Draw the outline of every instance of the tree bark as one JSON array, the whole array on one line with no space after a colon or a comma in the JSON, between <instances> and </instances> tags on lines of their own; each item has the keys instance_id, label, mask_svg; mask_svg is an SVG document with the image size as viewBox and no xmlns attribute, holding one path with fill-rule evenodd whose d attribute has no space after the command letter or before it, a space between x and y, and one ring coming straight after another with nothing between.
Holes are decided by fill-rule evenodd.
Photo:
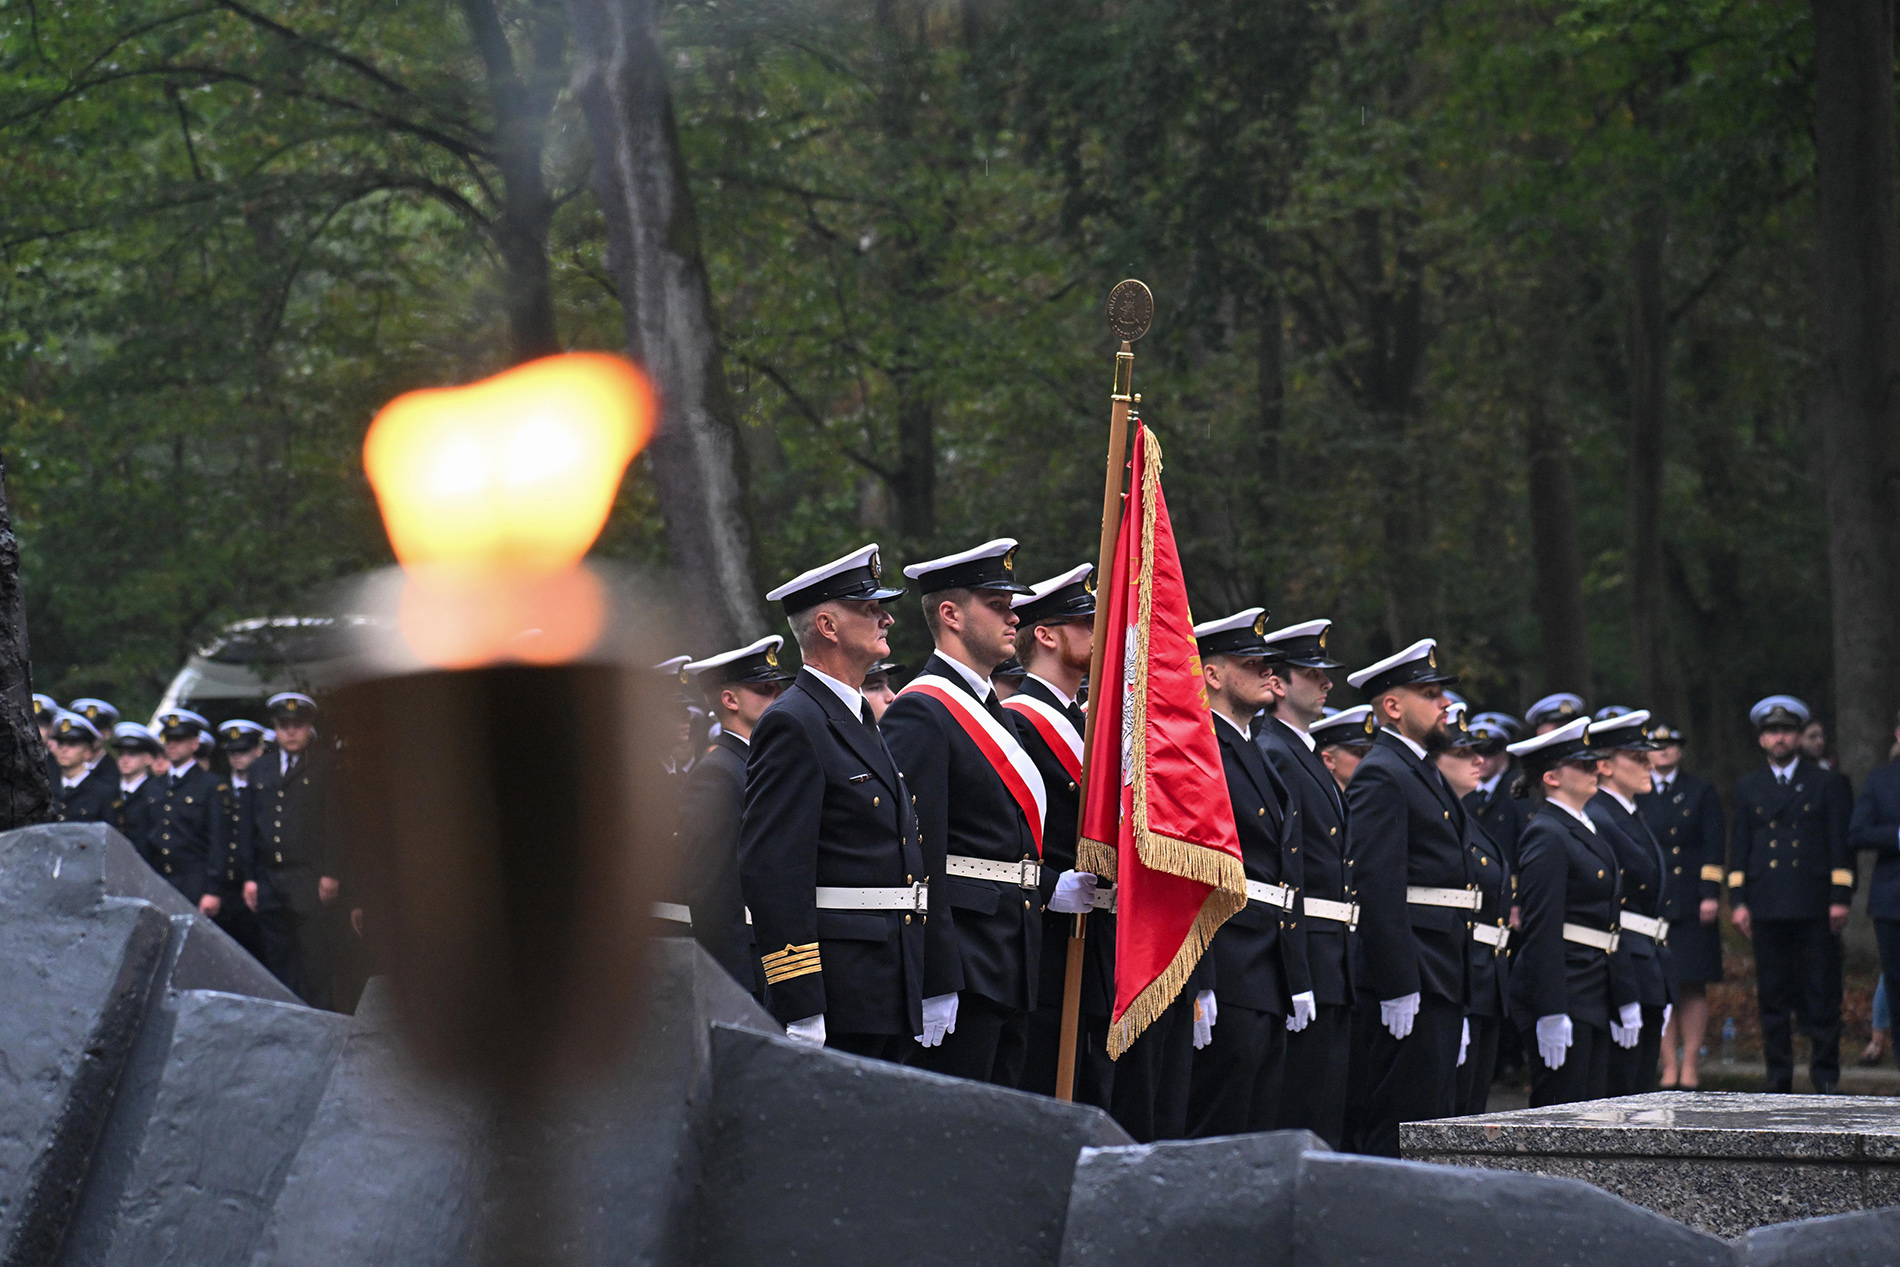
<instances>
[{"instance_id":1,"label":"tree bark","mask_svg":"<svg viewBox=\"0 0 1900 1267\"><path fill-rule=\"evenodd\" d=\"M0 831L47 821L53 816L52 788L46 761L47 749L34 718L29 645L23 587L20 578L18 541L12 529L4 482L4 460L0 458Z\"/></svg>"},{"instance_id":2,"label":"tree bark","mask_svg":"<svg viewBox=\"0 0 1900 1267\"><path fill-rule=\"evenodd\" d=\"M660 392L663 420L650 449L651 465L682 593L688 597L702 647L728 648L767 632L754 575L743 448L727 383L689 183L679 146L653 0L568 0L581 49L576 84L594 145L597 189L608 229L611 265L618 281L630 357L646 366Z\"/></svg>"},{"instance_id":3,"label":"tree bark","mask_svg":"<svg viewBox=\"0 0 1900 1267\"><path fill-rule=\"evenodd\" d=\"M1632 302L1630 324L1631 387L1628 484L1628 552L1633 634L1641 695L1646 706L1670 718L1681 716L1670 648L1662 534L1664 438L1669 327L1663 287L1665 215L1659 202L1647 199L1635 210L1631 246Z\"/></svg>"},{"instance_id":4,"label":"tree bark","mask_svg":"<svg viewBox=\"0 0 1900 1267\"><path fill-rule=\"evenodd\" d=\"M1545 691L1569 690L1588 696L1590 676L1586 621L1582 597L1582 557L1574 486L1565 431L1550 415L1542 394L1534 394L1529 402L1526 420L1529 497L1538 617L1541 633Z\"/></svg>"},{"instance_id":5,"label":"tree bark","mask_svg":"<svg viewBox=\"0 0 1900 1267\"><path fill-rule=\"evenodd\" d=\"M547 244L554 208L543 168L547 128L560 80L565 30L550 0L542 0L535 14L530 77L523 79L493 0L463 0L463 9L474 42L483 60L496 128L496 158L503 184L499 221L492 228L505 267L505 302L509 320L511 361L518 363L561 352L552 298Z\"/></svg>"},{"instance_id":6,"label":"tree bark","mask_svg":"<svg viewBox=\"0 0 1900 1267\"><path fill-rule=\"evenodd\" d=\"M1896 158L1892 0L1812 0L1816 78L1817 229L1814 268L1819 347L1809 410L1819 434L1828 525L1837 738L1844 770L1856 778L1885 759L1894 719L1897 598L1895 535L1898 504L1894 397Z\"/></svg>"}]
</instances>

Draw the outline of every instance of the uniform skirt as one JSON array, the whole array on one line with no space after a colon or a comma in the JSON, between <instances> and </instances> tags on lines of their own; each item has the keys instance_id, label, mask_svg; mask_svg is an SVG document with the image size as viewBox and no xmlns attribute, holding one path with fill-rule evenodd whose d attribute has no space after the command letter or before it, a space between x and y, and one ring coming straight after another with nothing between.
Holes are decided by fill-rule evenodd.
<instances>
[{"instance_id":1,"label":"uniform skirt","mask_svg":"<svg viewBox=\"0 0 1900 1267\"><path fill-rule=\"evenodd\" d=\"M1691 923L1672 924L1668 931L1668 960L1671 966L1672 984L1681 983L1693 984L1720 982L1723 978L1720 922L1705 924L1697 920Z\"/></svg>"}]
</instances>

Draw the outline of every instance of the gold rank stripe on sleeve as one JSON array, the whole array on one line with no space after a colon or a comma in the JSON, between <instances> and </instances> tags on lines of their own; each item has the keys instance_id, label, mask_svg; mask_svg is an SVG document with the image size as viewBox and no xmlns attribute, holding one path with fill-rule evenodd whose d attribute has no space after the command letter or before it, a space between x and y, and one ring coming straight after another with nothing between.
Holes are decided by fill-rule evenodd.
<instances>
[{"instance_id":1,"label":"gold rank stripe on sleeve","mask_svg":"<svg viewBox=\"0 0 1900 1267\"><path fill-rule=\"evenodd\" d=\"M1729 873L1728 882L1729 887L1741 887L1745 882L1745 872L1738 870Z\"/></svg>"},{"instance_id":2,"label":"gold rank stripe on sleeve","mask_svg":"<svg viewBox=\"0 0 1900 1267\"><path fill-rule=\"evenodd\" d=\"M761 961L768 986L821 971L820 952L818 942L804 945L787 945L783 950L762 956Z\"/></svg>"},{"instance_id":3,"label":"gold rank stripe on sleeve","mask_svg":"<svg viewBox=\"0 0 1900 1267\"><path fill-rule=\"evenodd\" d=\"M1720 864L1711 864L1703 866L1700 879L1705 882L1721 883L1724 877Z\"/></svg>"},{"instance_id":4,"label":"gold rank stripe on sleeve","mask_svg":"<svg viewBox=\"0 0 1900 1267\"><path fill-rule=\"evenodd\" d=\"M1847 887L1852 887L1855 880L1854 872L1847 869L1836 869L1832 871L1831 881L1834 886Z\"/></svg>"}]
</instances>

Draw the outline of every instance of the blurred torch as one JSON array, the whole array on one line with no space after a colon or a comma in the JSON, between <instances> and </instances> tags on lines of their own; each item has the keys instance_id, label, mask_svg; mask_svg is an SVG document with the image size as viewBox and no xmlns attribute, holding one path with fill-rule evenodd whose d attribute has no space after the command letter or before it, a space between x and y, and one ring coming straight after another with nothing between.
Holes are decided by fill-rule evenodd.
<instances>
[{"instance_id":1,"label":"blurred torch","mask_svg":"<svg viewBox=\"0 0 1900 1267\"><path fill-rule=\"evenodd\" d=\"M338 813L371 945L393 988L408 1040L428 1068L520 1103L561 1080L604 1069L622 1049L636 1014L644 912L670 860L660 816L666 686L639 667L652 659L639 635L637 602L611 577L582 560L605 524L626 467L651 436L657 411L646 377L617 356L574 354L541 359L472 385L412 392L387 404L369 427L363 461L401 570L378 574L361 593L377 633L354 680L331 696L343 750Z\"/></svg>"}]
</instances>

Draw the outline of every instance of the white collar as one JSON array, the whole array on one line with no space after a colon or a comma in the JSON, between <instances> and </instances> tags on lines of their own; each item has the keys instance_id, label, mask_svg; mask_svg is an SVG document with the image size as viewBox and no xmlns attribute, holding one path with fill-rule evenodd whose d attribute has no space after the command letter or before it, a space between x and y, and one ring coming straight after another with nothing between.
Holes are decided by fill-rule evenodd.
<instances>
[{"instance_id":1,"label":"white collar","mask_svg":"<svg viewBox=\"0 0 1900 1267\"><path fill-rule=\"evenodd\" d=\"M1057 699L1065 709L1074 706L1075 702L1074 698L1057 687L1052 683L1036 674L1030 673L1027 677L1044 685Z\"/></svg>"},{"instance_id":2,"label":"white collar","mask_svg":"<svg viewBox=\"0 0 1900 1267\"><path fill-rule=\"evenodd\" d=\"M866 702L862 692L817 669L807 662L803 667L817 678L834 693L852 714L861 718L867 714Z\"/></svg>"},{"instance_id":3,"label":"white collar","mask_svg":"<svg viewBox=\"0 0 1900 1267\"><path fill-rule=\"evenodd\" d=\"M1385 732L1400 741L1422 761L1426 759L1427 753L1424 747L1409 738L1395 728L1387 725Z\"/></svg>"},{"instance_id":4,"label":"white collar","mask_svg":"<svg viewBox=\"0 0 1900 1267\"><path fill-rule=\"evenodd\" d=\"M733 738L749 749L749 737L742 736L731 730L722 728L721 734Z\"/></svg>"},{"instance_id":5,"label":"white collar","mask_svg":"<svg viewBox=\"0 0 1900 1267\"><path fill-rule=\"evenodd\" d=\"M1667 792L1673 785L1680 771L1679 767L1666 774L1652 771L1652 785L1657 792Z\"/></svg>"},{"instance_id":6,"label":"white collar","mask_svg":"<svg viewBox=\"0 0 1900 1267\"><path fill-rule=\"evenodd\" d=\"M1282 719L1282 724L1294 733L1310 752L1316 751L1316 745L1307 730Z\"/></svg>"},{"instance_id":7,"label":"white collar","mask_svg":"<svg viewBox=\"0 0 1900 1267\"><path fill-rule=\"evenodd\" d=\"M1246 741L1251 741L1251 725L1238 725L1218 710L1211 710L1216 718L1225 723Z\"/></svg>"},{"instance_id":8,"label":"white collar","mask_svg":"<svg viewBox=\"0 0 1900 1267\"><path fill-rule=\"evenodd\" d=\"M192 760L188 761L182 765L173 765L170 777L175 780L180 778L194 768L196 764L195 755Z\"/></svg>"},{"instance_id":9,"label":"white collar","mask_svg":"<svg viewBox=\"0 0 1900 1267\"><path fill-rule=\"evenodd\" d=\"M1493 794L1507 771L1502 769L1497 773L1487 779L1481 779L1476 788L1488 798Z\"/></svg>"},{"instance_id":10,"label":"white collar","mask_svg":"<svg viewBox=\"0 0 1900 1267\"><path fill-rule=\"evenodd\" d=\"M90 769L80 771L77 776L69 778L62 773L61 778L61 786L68 789L76 787L90 775Z\"/></svg>"},{"instance_id":11,"label":"white collar","mask_svg":"<svg viewBox=\"0 0 1900 1267\"><path fill-rule=\"evenodd\" d=\"M122 793L130 794L136 791L149 776L145 773L141 773L136 780L128 783L121 778L120 785Z\"/></svg>"},{"instance_id":12,"label":"white collar","mask_svg":"<svg viewBox=\"0 0 1900 1267\"><path fill-rule=\"evenodd\" d=\"M231 785L233 789L241 789L248 786L248 778L233 772L231 776Z\"/></svg>"},{"instance_id":13,"label":"white collar","mask_svg":"<svg viewBox=\"0 0 1900 1267\"><path fill-rule=\"evenodd\" d=\"M1786 765L1777 765L1770 760L1770 769L1778 779L1784 781L1791 780L1796 766L1799 764L1800 758L1798 754L1790 758Z\"/></svg>"},{"instance_id":14,"label":"white collar","mask_svg":"<svg viewBox=\"0 0 1900 1267\"><path fill-rule=\"evenodd\" d=\"M1626 797L1614 788L1606 784L1599 789L1608 794L1631 815L1636 814L1637 810L1636 804L1633 799Z\"/></svg>"},{"instance_id":15,"label":"white collar","mask_svg":"<svg viewBox=\"0 0 1900 1267\"><path fill-rule=\"evenodd\" d=\"M992 689L989 677L978 675L975 670L964 664L939 647L936 653L942 660L955 668L967 684L980 704L987 699Z\"/></svg>"},{"instance_id":16,"label":"white collar","mask_svg":"<svg viewBox=\"0 0 1900 1267\"><path fill-rule=\"evenodd\" d=\"M1547 798L1546 804L1556 808L1572 816L1594 835L1597 831L1596 826L1584 812L1573 809L1566 804L1553 798Z\"/></svg>"}]
</instances>

